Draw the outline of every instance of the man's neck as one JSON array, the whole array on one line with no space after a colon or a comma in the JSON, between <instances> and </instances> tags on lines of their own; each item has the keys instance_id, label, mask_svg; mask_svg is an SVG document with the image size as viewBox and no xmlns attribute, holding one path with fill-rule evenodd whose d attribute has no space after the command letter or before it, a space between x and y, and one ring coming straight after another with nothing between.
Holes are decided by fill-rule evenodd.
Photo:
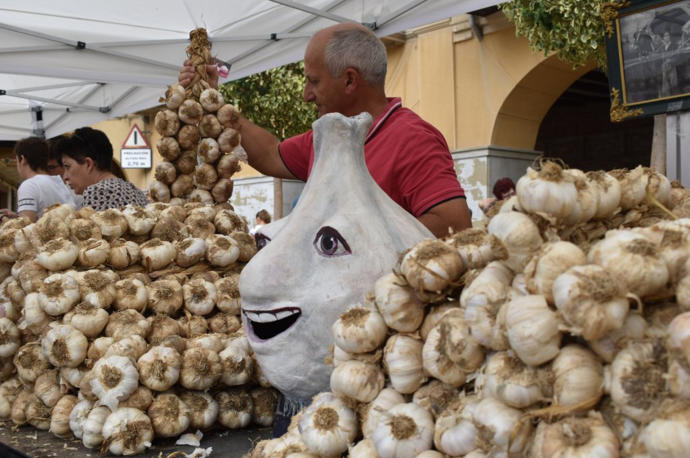
<instances>
[{"instance_id":1,"label":"man's neck","mask_svg":"<svg viewBox=\"0 0 690 458\"><path fill-rule=\"evenodd\" d=\"M385 93L379 92L375 92L364 95L358 98L364 102L354 105L351 110L350 116L353 116L363 112L368 112L374 119L382 113L383 113L388 104L388 100L385 95Z\"/></svg>"}]
</instances>

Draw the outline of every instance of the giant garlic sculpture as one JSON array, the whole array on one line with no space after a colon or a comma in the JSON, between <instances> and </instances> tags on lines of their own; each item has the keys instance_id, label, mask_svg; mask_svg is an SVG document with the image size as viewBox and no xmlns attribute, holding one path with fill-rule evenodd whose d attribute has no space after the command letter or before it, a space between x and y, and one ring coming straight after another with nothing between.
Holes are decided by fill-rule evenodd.
<instances>
[{"instance_id":1,"label":"giant garlic sculpture","mask_svg":"<svg viewBox=\"0 0 690 458\"><path fill-rule=\"evenodd\" d=\"M325 115L314 123L315 156L313 169L298 203L289 218L273 236L272 241L255 256L242 271L240 282L244 323L251 346L267 379L287 396L306 400L328 387L331 368L325 361L332 339L328 330L348 305L362 300L379 276L391 271L399 252L425 238L433 237L425 227L388 197L372 179L365 164L363 143L372 121L370 114L364 113L351 118L336 114Z\"/></svg>"}]
</instances>

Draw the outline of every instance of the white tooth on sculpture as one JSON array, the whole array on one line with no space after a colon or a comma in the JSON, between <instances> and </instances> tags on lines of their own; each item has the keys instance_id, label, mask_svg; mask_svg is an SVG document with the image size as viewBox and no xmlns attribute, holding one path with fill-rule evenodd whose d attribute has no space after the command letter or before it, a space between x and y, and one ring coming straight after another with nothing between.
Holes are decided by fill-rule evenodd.
<instances>
[{"instance_id":1,"label":"white tooth on sculpture","mask_svg":"<svg viewBox=\"0 0 690 458\"><path fill-rule=\"evenodd\" d=\"M288 317L291 316L297 312L293 311L281 311L276 314L278 320L280 320Z\"/></svg>"}]
</instances>

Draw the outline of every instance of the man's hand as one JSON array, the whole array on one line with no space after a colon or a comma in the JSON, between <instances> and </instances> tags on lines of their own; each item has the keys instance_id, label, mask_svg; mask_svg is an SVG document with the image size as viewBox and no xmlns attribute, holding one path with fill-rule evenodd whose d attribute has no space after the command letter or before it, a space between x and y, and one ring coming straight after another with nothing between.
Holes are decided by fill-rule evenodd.
<instances>
[{"instance_id":1,"label":"man's hand","mask_svg":"<svg viewBox=\"0 0 690 458\"><path fill-rule=\"evenodd\" d=\"M191 84L194 79L196 75L195 71L191 64L189 60L185 60L181 68L178 76L178 80L179 84L186 88ZM211 87L216 88L218 87L218 71L215 63L206 65L206 69L209 79L209 83Z\"/></svg>"}]
</instances>

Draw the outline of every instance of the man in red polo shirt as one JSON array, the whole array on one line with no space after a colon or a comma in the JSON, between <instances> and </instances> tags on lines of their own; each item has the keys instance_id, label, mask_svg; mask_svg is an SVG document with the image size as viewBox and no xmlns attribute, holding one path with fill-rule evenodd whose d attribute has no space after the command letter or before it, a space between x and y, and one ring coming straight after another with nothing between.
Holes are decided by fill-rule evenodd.
<instances>
[{"instance_id":1,"label":"man in red polo shirt","mask_svg":"<svg viewBox=\"0 0 690 458\"><path fill-rule=\"evenodd\" d=\"M391 198L415 217L438 237L446 236L450 230L458 231L471 226L470 213L466 203L464 192L457 179L448 147L441 133L410 110L402 107L400 99L386 97L384 87L387 63L384 45L368 28L354 23L343 23L322 30L314 34L305 51L305 66L306 84L303 97L317 106L319 116L334 111L350 117L365 112L371 113L374 121L365 142L365 159L372 177ZM242 135L242 145L248 154L249 164L265 175L282 178L307 180L314 156L312 131L280 141L270 133L241 116L238 127ZM190 83L194 74L192 67L186 64L180 71L179 81L184 87ZM216 66L208 66L208 73L217 79Z\"/></svg>"}]
</instances>

